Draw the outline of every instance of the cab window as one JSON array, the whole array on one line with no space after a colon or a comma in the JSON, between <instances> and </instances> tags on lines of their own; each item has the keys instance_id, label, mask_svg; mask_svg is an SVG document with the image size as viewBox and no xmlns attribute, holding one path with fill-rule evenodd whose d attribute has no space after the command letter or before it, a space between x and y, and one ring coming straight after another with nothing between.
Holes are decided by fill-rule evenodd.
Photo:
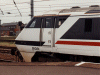
<instances>
[{"instance_id":1,"label":"cab window","mask_svg":"<svg viewBox=\"0 0 100 75\"><path fill-rule=\"evenodd\" d=\"M59 27L63 24L67 17L59 17L58 22L58 27Z\"/></svg>"},{"instance_id":2,"label":"cab window","mask_svg":"<svg viewBox=\"0 0 100 75\"><path fill-rule=\"evenodd\" d=\"M35 27L36 25L37 19L36 19L31 23L30 27Z\"/></svg>"},{"instance_id":3,"label":"cab window","mask_svg":"<svg viewBox=\"0 0 100 75\"><path fill-rule=\"evenodd\" d=\"M27 28L40 28L42 20L41 18L36 18L36 17L32 19L26 27Z\"/></svg>"}]
</instances>

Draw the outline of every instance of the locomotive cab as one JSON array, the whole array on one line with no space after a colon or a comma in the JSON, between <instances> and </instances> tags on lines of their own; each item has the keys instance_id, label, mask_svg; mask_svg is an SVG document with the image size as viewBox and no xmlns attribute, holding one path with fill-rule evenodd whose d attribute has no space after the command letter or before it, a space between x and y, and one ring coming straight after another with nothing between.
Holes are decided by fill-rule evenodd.
<instances>
[{"instance_id":1,"label":"locomotive cab","mask_svg":"<svg viewBox=\"0 0 100 75\"><path fill-rule=\"evenodd\" d=\"M66 19L68 16L69 15L61 16L52 15L48 16L40 16L34 17L22 31L18 36L16 39L16 45L19 51L20 51L26 62L31 62L31 58L34 56L35 52L42 51L53 52L51 51L55 52L56 48L55 43L57 39L57 34L56 32L57 30Z\"/></svg>"}]
</instances>

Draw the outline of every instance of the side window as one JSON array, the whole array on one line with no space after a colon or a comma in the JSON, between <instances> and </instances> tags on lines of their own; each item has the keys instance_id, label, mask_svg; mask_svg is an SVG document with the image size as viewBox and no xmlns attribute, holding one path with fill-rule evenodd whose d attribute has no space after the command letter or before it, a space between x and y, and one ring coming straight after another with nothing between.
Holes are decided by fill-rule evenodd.
<instances>
[{"instance_id":1,"label":"side window","mask_svg":"<svg viewBox=\"0 0 100 75\"><path fill-rule=\"evenodd\" d=\"M61 18L63 19L59 19L59 21L58 25L61 26L61 24L67 19Z\"/></svg>"},{"instance_id":2,"label":"side window","mask_svg":"<svg viewBox=\"0 0 100 75\"><path fill-rule=\"evenodd\" d=\"M85 27L84 31L87 32L91 32L92 30L92 19L85 19Z\"/></svg>"},{"instance_id":3,"label":"side window","mask_svg":"<svg viewBox=\"0 0 100 75\"><path fill-rule=\"evenodd\" d=\"M63 24L67 17L59 17L58 22L58 27L59 27Z\"/></svg>"},{"instance_id":4,"label":"side window","mask_svg":"<svg viewBox=\"0 0 100 75\"><path fill-rule=\"evenodd\" d=\"M46 18L46 26L45 24L46 28L52 28L52 23L51 25L52 19L50 18Z\"/></svg>"}]
</instances>

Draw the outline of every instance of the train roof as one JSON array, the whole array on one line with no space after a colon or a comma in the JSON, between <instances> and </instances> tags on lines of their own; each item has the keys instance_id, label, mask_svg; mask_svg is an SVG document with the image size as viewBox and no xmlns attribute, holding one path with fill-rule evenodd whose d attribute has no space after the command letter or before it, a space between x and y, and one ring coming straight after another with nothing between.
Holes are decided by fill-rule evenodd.
<instances>
[{"instance_id":1,"label":"train roof","mask_svg":"<svg viewBox=\"0 0 100 75\"><path fill-rule=\"evenodd\" d=\"M71 14L78 15L79 13L83 14L100 14L100 6L98 5L90 5L92 6L82 8L78 6L73 7L69 9L63 9L55 10L51 10L42 15L43 16L51 16L64 15L73 15ZM83 12L84 13L82 13L82 12Z\"/></svg>"},{"instance_id":2,"label":"train roof","mask_svg":"<svg viewBox=\"0 0 100 75\"><path fill-rule=\"evenodd\" d=\"M91 12L96 13L100 13L100 7L90 7L88 8L77 8L65 9L62 10L58 13L62 13L73 12L84 12L89 13L87 12L93 13Z\"/></svg>"}]
</instances>

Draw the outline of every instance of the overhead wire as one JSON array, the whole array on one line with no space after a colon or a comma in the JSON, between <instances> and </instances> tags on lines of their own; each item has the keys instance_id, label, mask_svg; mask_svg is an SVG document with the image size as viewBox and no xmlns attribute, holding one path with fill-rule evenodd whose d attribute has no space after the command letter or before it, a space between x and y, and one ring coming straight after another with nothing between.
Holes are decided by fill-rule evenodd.
<instances>
[{"instance_id":1,"label":"overhead wire","mask_svg":"<svg viewBox=\"0 0 100 75\"><path fill-rule=\"evenodd\" d=\"M15 3L18 4L26 4L24 3L29 4L29 2L28 2L23 2L19 3ZM0 5L0 6L4 6L13 5L13 3L9 4Z\"/></svg>"},{"instance_id":2,"label":"overhead wire","mask_svg":"<svg viewBox=\"0 0 100 75\"><path fill-rule=\"evenodd\" d=\"M16 2L16 4L30 4L30 2L19 2L21 3L17 2L19 3ZM49 1L56 1L54 0L46 0L36 1L36 0L33 2L38 2ZM0 5L1 6L13 5L13 2L12 4L8 4Z\"/></svg>"},{"instance_id":3,"label":"overhead wire","mask_svg":"<svg viewBox=\"0 0 100 75\"><path fill-rule=\"evenodd\" d=\"M15 6L20 14L21 18L22 16L22 15L17 6L15 1L13 0L13 1L15 5Z\"/></svg>"},{"instance_id":4,"label":"overhead wire","mask_svg":"<svg viewBox=\"0 0 100 75\"><path fill-rule=\"evenodd\" d=\"M0 16L1 17L21 17L17 15L13 16ZM28 15L26 16L22 16L24 17L28 17Z\"/></svg>"},{"instance_id":5,"label":"overhead wire","mask_svg":"<svg viewBox=\"0 0 100 75\"><path fill-rule=\"evenodd\" d=\"M19 3L15 3L18 4L30 4L30 2L21 2ZM9 4L0 5L1 6L13 5L13 3ZM41 1L33 1L36 2L43 2Z\"/></svg>"},{"instance_id":6,"label":"overhead wire","mask_svg":"<svg viewBox=\"0 0 100 75\"><path fill-rule=\"evenodd\" d=\"M85 2L83 3L68 3L69 5L72 4L80 4L81 5L86 4ZM29 4L30 4L30 2L22 2L18 3L15 4L26 4L24 3ZM13 2L12 4L8 4L0 5L1 6L13 5ZM90 2L87 4L95 3L100 3L100 2ZM57 4L60 5L67 5L65 4ZM37 2L43 2L41 1L34 1ZM56 4L51 4L54 5L58 5ZM44 0L44 1L45 1L46 0ZM45 6L45 5L44 4L44 6Z\"/></svg>"},{"instance_id":7,"label":"overhead wire","mask_svg":"<svg viewBox=\"0 0 100 75\"><path fill-rule=\"evenodd\" d=\"M35 6L35 8L43 8L44 9L44 8L55 8L55 7L71 7L71 5L70 4L73 4L71 3L68 5L67 4L38 5L38 6ZM20 3L17 3L13 0L13 2L15 4L15 6L20 14L20 15L22 17L22 13L28 13L28 12L20 12L21 9L29 9L30 7L27 8L19 8L17 7L17 4L25 4L26 3L26 4L30 4L30 2L20 2ZM16 9L12 9L12 10L3 10L3 11L0 9L2 13L2 15L4 15L4 12L3 11L13 11L13 10L16 10ZM5 4L5 5L0 5L0 6L4 7L4 6L7 6L7 5L13 5L13 4ZM42 11L34 11L34 12L44 12L49 10L42 10ZM88 6L88 5L80 4L81 6ZM12 14L17 14L17 13L12 13ZM19 15L15 15L19 17ZM6 17L10 17L10 16L6 16ZM44 0L45 2L46 0ZM37 3L38 1L36 1ZM94 3L96 3L95 1ZM13 16L14 18L15 16ZM23 17L25 17L24 15ZM5 17L5 16L2 16ZM79 4L77 3L77 4ZM91 2L92 3L92 2ZM58 8L59 9L59 8ZM27 15L28 16L28 15Z\"/></svg>"}]
</instances>

